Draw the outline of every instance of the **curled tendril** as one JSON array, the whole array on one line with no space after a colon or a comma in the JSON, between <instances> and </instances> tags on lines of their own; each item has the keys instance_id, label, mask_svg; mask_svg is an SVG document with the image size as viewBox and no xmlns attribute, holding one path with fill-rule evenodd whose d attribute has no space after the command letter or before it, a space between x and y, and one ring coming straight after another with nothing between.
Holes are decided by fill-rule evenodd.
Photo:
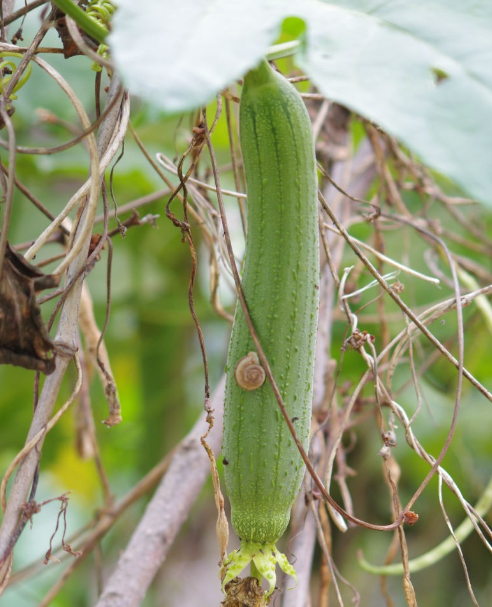
<instances>
[{"instance_id":1,"label":"curled tendril","mask_svg":"<svg viewBox=\"0 0 492 607\"><path fill-rule=\"evenodd\" d=\"M11 71L11 73L4 76L0 79L0 93L2 93L18 67L13 61L7 60L0 61L0 72L3 73L7 69ZM32 67L29 62L24 72L12 91L13 94L25 85L32 72ZM19 53L6 51L4 52L0 52L0 59L7 57L12 57L22 59L23 55ZM11 99L17 99L17 95L11 94Z\"/></svg>"},{"instance_id":2,"label":"curled tendril","mask_svg":"<svg viewBox=\"0 0 492 607\"><path fill-rule=\"evenodd\" d=\"M104 27L109 31L111 19L117 7L109 0L91 0L86 10L86 14L95 21ZM104 44L100 44L96 53L107 60L109 57L109 47ZM93 62L92 69L97 72L101 71L101 66Z\"/></svg>"},{"instance_id":3,"label":"curled tendril","mask_svg":"<svg viewBox=\"0 0 492 607\"><path fill-rule=\"evenodd\" d=\"M87 8L86 14L97 22L105 27L109 30L110 22L113 15L116 9L115 5L109 0L91 0Z\"/></svg>"},{"instance_id":4,"label":"curled tendril","mask_svg":"<svg viewBox=\"0 0 492 607\"><path fill-rule=\"evenodd\" d=\"M100 44L97 50L97 54L103 58L104 59L109 59L109 47L105 44ZM98 72L102 71L102 70L101 66L97 63L95 61L92 65L92 70Z\"/></svg>"}]
</instances>

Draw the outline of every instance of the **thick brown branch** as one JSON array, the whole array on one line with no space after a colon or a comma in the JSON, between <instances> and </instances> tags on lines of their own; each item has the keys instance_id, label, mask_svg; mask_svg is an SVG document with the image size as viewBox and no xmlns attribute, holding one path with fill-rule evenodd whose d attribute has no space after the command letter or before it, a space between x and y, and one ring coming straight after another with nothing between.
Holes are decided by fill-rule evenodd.
<instances>
[{"instance_id":1,"label":"thick brown branch","mask_svg":"<svg viewBox=\"0 0 492 607\"><path fill-rule=\"evenodd\" d=\"M148 588L165 559L176 536L187 517L209 473L210 463L207 453L201 444L200 437L208 427L202 416L203 423L198 423L176 451L167 473L160 484L146 511L119 561L115 571L107 583L96 607L133 607L141 604ZM222 379L212 397L211 405L214 410L215 427L208 439L209 444L214 451L218 452L221 444L222 408L225 380Z\"/></svg>"}]
</instances>

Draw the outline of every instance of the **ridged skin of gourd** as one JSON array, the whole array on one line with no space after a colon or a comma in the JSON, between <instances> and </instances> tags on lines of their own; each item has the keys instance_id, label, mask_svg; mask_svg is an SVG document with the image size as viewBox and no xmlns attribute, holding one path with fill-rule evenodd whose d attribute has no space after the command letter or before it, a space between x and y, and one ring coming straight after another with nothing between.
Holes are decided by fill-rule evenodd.
<instances>
[{"instance_id":1,"label":"ridged skin of gourd","mask_svg":"<svg viewBox=\"0 0 492 607\"><path fill-rule=\"evenodd\" d=\"M264 62L245 76L240 103L240 139L247 185L248 205L247 219L248 232L242 282L247 303L257 334L268 359L288 412L304 448L308 447L312 406L314 362L319 300L318 295L319 269L317 182L314 147L310 119L301 97L288 81ZM232 524L239 537L245 542L274 543L282 536L288 524L293 503L302 482L305 466L280 411L268 379L260 389L249 392L239 387L234 379L234 369L239 360L255 349L239 301L236 308L228 356L225 404L223 449L225 482L232 509Z\"/></svg>"}]
</instances>

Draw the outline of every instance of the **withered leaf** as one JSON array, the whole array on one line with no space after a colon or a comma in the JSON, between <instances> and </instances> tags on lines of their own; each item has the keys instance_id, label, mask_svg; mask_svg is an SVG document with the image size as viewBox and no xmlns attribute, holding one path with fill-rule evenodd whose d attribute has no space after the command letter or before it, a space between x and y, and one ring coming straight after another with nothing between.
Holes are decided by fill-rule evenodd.
<instances>
[{"instance_id":1,"label":"withered leaf","mask_svg":"<svg viewBox=\"0 0 492 607\"><path fill-rule=\"evenodd\" d=\"M44 289L57 286L59 278L49 275L45 275L39 270L27 262L7 244L7 248L0 279L0 364L10 364L42 372L47 375L53 372L55 368L55 360L54 345L46 329L36 297L36 293Z\"/></svg>"},{"instance_id":2,"label":"withered leaf","mask_svg":"<svg viewBox=\"0 0 492 607\"><path fill-rule=\"evenodd\" d=\"M10 105L6 108L8 116L12 117L11 116L15 113L15 108L11 105ZM0 118L0 129L3 129L5 126L5 122L3 117L1 115Z\"/></svg>"},{"instance_id":3,"label":"withered leaf","mask_svg":"<svg viewBox=\"0 0 492 607\"><path fill-rule=\"evenodd\" d=\"M61 40L63 47L63 54L65 59L71 58L71 57L82 54L80 50L76 44L73 40L68 30L66 23L65 15L62 11L58 9L55 13L55 21L54 26Z\"/></svg>"}]
</instances>

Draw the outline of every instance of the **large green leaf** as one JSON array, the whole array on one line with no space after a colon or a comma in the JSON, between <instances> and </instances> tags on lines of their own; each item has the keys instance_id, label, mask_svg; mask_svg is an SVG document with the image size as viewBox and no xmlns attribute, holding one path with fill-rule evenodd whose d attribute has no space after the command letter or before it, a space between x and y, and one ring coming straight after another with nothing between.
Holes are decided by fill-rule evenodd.
<instances>
[{"instance_id":1,"label":"large green leaf","mask_svg":"<svg viewBox=\"0 0 492 607\"><path fill-rule=\"evenodd\" d=\"M326 96L375 121L406 144L430 166L452 178L475 198L492 206L492 70L492 4L486 0L389 0L382 2L371 0L249 0L245 2L225 0L181 0L177 3L166 0L120 0L111 41L115 59L128 87L168 113L185 111L205 103L257 62L274 40L284 17L297 16L306 21L307 31L297 61Z\"/></svg>"}]
</instances>

